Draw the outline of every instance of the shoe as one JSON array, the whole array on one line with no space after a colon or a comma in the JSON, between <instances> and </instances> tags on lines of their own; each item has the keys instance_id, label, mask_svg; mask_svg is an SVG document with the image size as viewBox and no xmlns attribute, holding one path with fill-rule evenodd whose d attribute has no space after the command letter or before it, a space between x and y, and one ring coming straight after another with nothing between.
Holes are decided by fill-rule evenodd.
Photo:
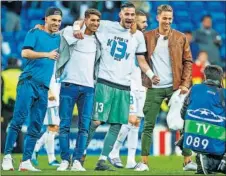
<instances>
[{"instance_id":1,"label":"shoe","mask_svg":"<svg viewBox=\"0 0 226 176\"><path fill-rule=\"evenodd\" d=\"M119 168L123 168L124 167L122 163L120 158L115 158L111 159L110 157L107 158L108 160L114 167Z\"/></svg>"},{"instance_id":2,"label":"shoe","mask_svg":"<svg viewBox=\"0 0 226 176\"><path fill-rule=\"evenodd\" d=\"M127 163L125 168L130 169L136 169L134 168L138 165L137 164L136 162L129 162L131 163Z\"/></svg>"},{"instance_id":3,"label":"shoe","mask_svg":"<svg viewBox=\"0 0 226 176\"><path fill-rule=\"evenodd\" d=\"M95 168L96 171L116 171L109 166L109 164L108 166L105 160L99 160L97 163L96 167Z\"/></svg>"},{"instance_id":4,"label":"shoe","mask_svg":"<svg viewBox=\"0 0 226 176\"><path fill-rule=\"evenodd\" d=\"M191 161L185 165L184 163L183 166L183 170L186 171L197 171L197 164Z\"/></svg>"},{"instance_id":5,"label":"shoe","mask_svg":"<svg viewBox=\"0 0 226 176\"><path fill-rule=\"evenodd\" d=\"M5 171L13 171L14 169L13 164L13 160L10 154L8 154L4 156L2 163L2 169Z\"/></svg>"},{"instance_id":6,"label":"shoe","mask_svg":"<svg viewBox=\"0 0 226 176\"><path fill-rule=\"evenodd\" d=\"M200 154L197 154L195 160L196 158L197 168L197 172L194 174L204 174L204 173L202 169L200 158Z\"/></svg>"},{"instance_id":7,"label":"shoe","mask_svg":"<svg viewBox=\"0 0 226 176\"><path fill-rule=\"evenodd\" d=\"M74 160L73 164L71 168L71 171L86 171L85 167L84 169L83 167L79 161L78 160Z\"/></svg>"},{"instance_id":8,"label":"shoe","mask_svg":"<svg viewBox=\"0 0 226 176\"><path fill-rule=\"evenodd\" d=\"M221 158L219 156L215 156L206 154L200 154L200 158L201 164L202 169L205 175L210 174L212 174L214 172L218 172L218 168L220 163L221 163Z\"/></svg>"},{"instance_id":9,"label":"shoe","mask_svg":"<svg viewBox=\"0 0 226 176\"><path fill-rule=\"evenodd\" d=\"M59 161L55 160L49 163L50 166L58 166L56 167L60 166L60 165Z\"/></svg>"},{"instance_id":10,"label":"shoe","mask_svg":"<svg viewBox=\"0 0 226 176\"><path fill-rule=\"evenodd\" d=\"M149 169L148 165L141 162L139 163L138 163L134 170L135 171L149 171Z\"/></svg>"},{"instance_id":11,"label":"shoe","mask_svg":"<svg viewBox=\"0 0 226 176\"><path fill-rule=\"evenodd\" d=\"M21 162L18 170L21 171L32 171L37 172L42 170L36 169L36 168L32 166L31 160L25 160L27 161L23 161Z\"/></svg>"},{"instance_id":12,"label":"shoe","mask_svg":"<svg viewBox=\"0 0 226 176\"><path fill-rule=\"evenodd\" d=\"M60 165L57 169L57 171L67 171L67 170L69 167L69 162L66 160L62 160Z\"/></svg>"}]
</instances>

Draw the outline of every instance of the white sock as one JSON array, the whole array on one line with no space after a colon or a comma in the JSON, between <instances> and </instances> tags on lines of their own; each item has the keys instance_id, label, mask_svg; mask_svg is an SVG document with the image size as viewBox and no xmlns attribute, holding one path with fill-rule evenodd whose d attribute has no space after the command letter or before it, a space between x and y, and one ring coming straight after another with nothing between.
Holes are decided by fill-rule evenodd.
<instances>
[{"instance_id":1,"label":"white sock","mask_svg":"<svg viewBox=\"0 0 226 176\"><path fill-rule=\"evenodd\" d=\"M128 152L127 163L132 163L136 162L135 159L136 151L138 143L138 135L139 127L133 126L128 134Z\"/></svg>"},{"instance_id":2,"label":"white sock","mask_svg":"<svg viewBox=\"0 0 226 176\"><path fill-rule=\"evenodd\" d=\"M122 125L116 141L115 142L115 143L112 150L109 155L109 157L113 159L114 158L119 158L119 152L121 147L127 136L129 131L131 130L132 125L133 124L129 123L125 125Z\"/></svg>"},{"instance_id":3,"label":"white sock","mask_svg":"<svg viewBox=\"0 0 226 176\"><path fill-rule=\"evenodd\" d=\"M34 152L38 152L45 143L46 143L48 131L46 131L41 137L39 140L37 140L35 147Z\"/></svg>"},{"instance_id":4,"label":"white sock","mask_svg":"<svg viewBox=\"0 0 226 176\"><path fill-rule=\"evenodd\" d=\"M107 156L101 155L100 154L99 160L105 160L106 161L107 160Z\"/></svg>"},{"instance_id":5,"label":"white sock","mask_svg":"<svg viewBox=\"0 0 226 176\"><path fill-rule=\"evenodd\" d=\"M48 159L49 163L50 163L55 160L56 160L55 153L55 145L54 141L56 133L57 132L48 131L48 133L46 143L46 150L48 157Z\"/></svg>"}]
</instances>

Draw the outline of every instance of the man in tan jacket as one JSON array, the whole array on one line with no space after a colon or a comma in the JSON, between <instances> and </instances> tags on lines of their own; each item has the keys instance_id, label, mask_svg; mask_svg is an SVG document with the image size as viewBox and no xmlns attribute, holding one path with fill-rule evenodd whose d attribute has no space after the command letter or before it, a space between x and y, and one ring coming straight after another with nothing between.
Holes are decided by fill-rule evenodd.
<instances>
[{"instance_id":1,"label":"man in tan jacket","mask_svg":"<svg viewBox=\"0 0 226 176\"><path fill-rule=\"evenodd\" d=\"M144 73L142 76L143 86L148 88L146 95L146 99L144 107L144 128L142 134L142 141L141 148L142 162L138 164L135 170L138 171L144 171L149 170L148 165L148 157L152 140L153 129L154 129L156 119L159 112L162 101L166 98L169 99L175 90L180 89L182 94L187 93L189 88L191 84L192 74L192 57L189 45L189 43L184 34L171 28L171 26L173 19L173 10L171 6L167 5L160 5L157 10L157 19L159 23L159 28L149 31L145 33L145 38L147 47L147 51L146 60L152 70L149 74L153 79L149 79ZM194 170L197 166L191 162L191 150L186 150L181 153L185 156L184 170L187 170L186 165L189 164L189 170Z\"/></svg>"}]
</instances>

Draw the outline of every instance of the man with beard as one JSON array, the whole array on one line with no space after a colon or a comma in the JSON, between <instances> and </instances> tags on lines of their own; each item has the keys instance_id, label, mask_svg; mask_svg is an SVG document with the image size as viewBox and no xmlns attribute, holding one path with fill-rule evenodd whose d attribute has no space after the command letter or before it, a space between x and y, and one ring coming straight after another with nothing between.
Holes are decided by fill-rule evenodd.
<instances>
[{"instance_id":1,"label":"man with beard","mask_svg":"<svg viewBox=\"0 0 226 176\"><path fill-rule=\"evenodd\" d=\"M101 155L97 163L95 170L105 171L106 170L112 170L106 163L107 158L116 140L122 124L128 124L129 109L130 101L130 90L132 67L135 58L134 55L136 54L140 68L151 80L153 76L153 73L146 62L144 56L146 51L146 47L143 34L139 31L136 31L136 35L132 34L130 29L135 20L135 7L132 3L128 2L121 5L121 10L119 14L120 18L120 22L102 21L96 35L101 44L101 56L94 100L94 112L90 127L88 138L87 147L91 140L98 126L105 123L111 124L109 130L105 137L104 144ZM81 25L75 23L74 27L75 31L74 35L78 38L82 39L83 35L81 31L79 31Z\"/></svg>"},{"instance_id":2,"label":"man with beard","mask_svg":"<svg viewBox=\"0 0 226 176\"><path fill-rule=\"evenodd\" d=\"M131 82L130 103L130 108L129 123L127 124L122 125L122 126L117 139L111 152L109 155L109 162L118 168L123 168L123 166L119 156L119 151L122 146L123 143L127 136L128 146L128 154L126 168L131 169L135 167L136 165L135 156L138 143L138 135L140 122L140 118L144 117L143 112L143 108L146 94L145 87L142 86L141 71L136 58L135 58L133 66L133 69L131 77ZM141 11L136 11L136 23L137 29L143 32L144 32L147 27L147 18L145 13Z\"/></svg>"},{"instance_id":3,"label":"man with beard","mask_svg":"<svg viewBox=\"0 0 226 176\"><path fill-rule=\"evenodd\" d=\"M22 161L19 167L19 171L40 171L32 166L31 161L31 157L37 140L40 136L40 133L43 122L47 108L48 91L50 82L54 67L55 61L58 59L59 55L57 51L60 45L60 37L58 34L54 34L59 30L61 24L62 14L61 10L55 7L51 7L46 11L45 18L45 23L44 30L32 29L28 32L26 37L24 43L22 51L22 57L27 59L27 62L20 76L17 88L17 96L15 104L13 117L7 134L3 160L2 165L3 170L14 170L11 154L13 149L14 144L17 138L25 119L29 116L31 118L27 133L24 140L24 148Z\"/></svg>"}]
</instances>

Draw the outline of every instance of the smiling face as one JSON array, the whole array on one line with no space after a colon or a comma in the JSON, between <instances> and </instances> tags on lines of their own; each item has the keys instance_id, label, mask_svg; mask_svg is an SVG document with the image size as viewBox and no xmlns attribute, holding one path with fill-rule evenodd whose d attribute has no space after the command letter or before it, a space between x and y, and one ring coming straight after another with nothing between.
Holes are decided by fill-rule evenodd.
<instances>
[{"instance_id":1,"label":"smiling face","mask_svg":"<svg viewBox=\"0 0 226 176\"><path fill-rule=\"evenodd\" d=\"M135 15L136 17L135 12L135 8L131 7L127 7L129 8L124 8L120 11L119 16L121 20L120 23L123 27L127 29L131 28L131 27L135 20Z\"/></svg>"},{"instance_id":2,"label":"smiling face","mask_svg":"<svg viewBox=\"0 0 226 176\"><path fill-rule=\"evenodd\" d=\"M172 23L173 21L173 12L167 11L162 11L161 13L157 15L157 20L159 23L159 27L165 31L169 31Z\"/></svg>"},{"instance_id":3,"label":"smiling face","mask_svg":"<svg viewBox=\"0 0 226 176\"><path fill-rule=\"evenodd\" d=\"M86 26L90 32L96 32L100 24L100 17L94 14L90 14L89 17L85 18L85 22Z\"/></svg>"},{"instance_id":4,"label":"smiling face","mask_svg":"<svg viewBox=\"0 0 226 176\"><path fill-rule=\"evenodd\" d=\"M51 15L45 18L45 22L46 30L51 33L55 33L55 32L59 31L60 25L61 27L62 17L59 15Z\"/></svg>"}]
</instances>

